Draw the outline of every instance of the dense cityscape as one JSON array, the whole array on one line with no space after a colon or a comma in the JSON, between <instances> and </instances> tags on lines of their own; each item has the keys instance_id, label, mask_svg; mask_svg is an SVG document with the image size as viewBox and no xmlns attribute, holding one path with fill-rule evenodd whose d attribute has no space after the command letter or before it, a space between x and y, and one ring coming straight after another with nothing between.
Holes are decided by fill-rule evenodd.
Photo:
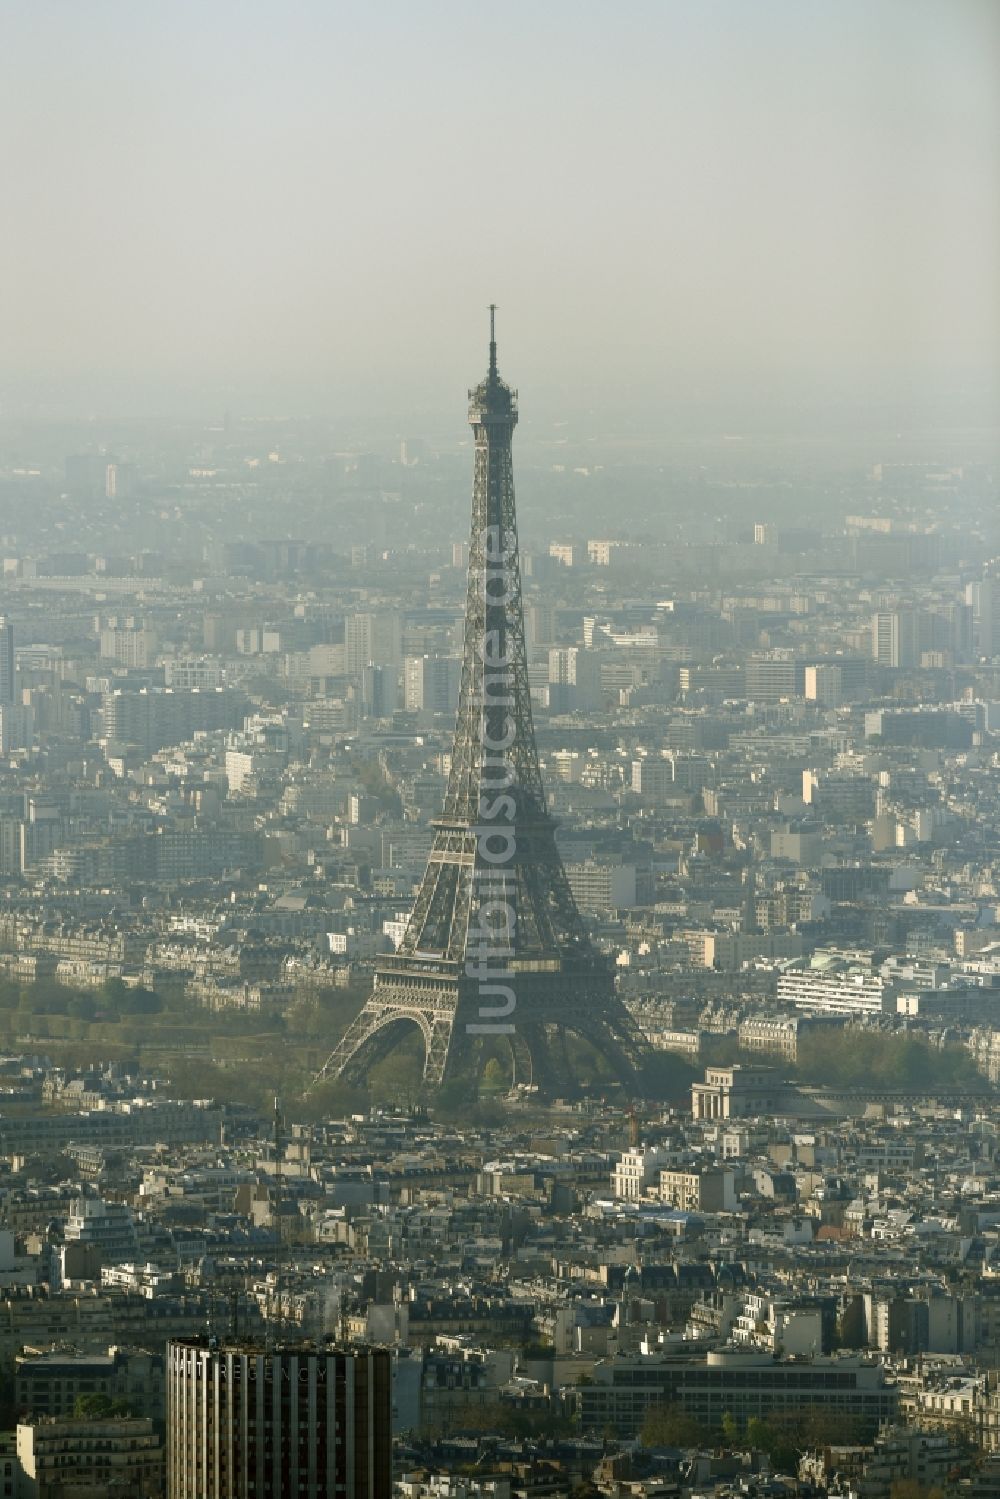
<instances>
[{"instance_id":1,"label":"dense cityscape","mask_svg":"<svg viewBox=\"0 0 1000 1499\"><path fill-rule=\"evenodd\" d=\"M402 964L429 965L427 923L405 959L407 925L457 823L440 817L460 751L483 525L497 485L488 442L508 451L517 408L494 357L469 406L485 474L465 541L472 445L407 438L347 451L305 420L102 433L39 428L5 432L0 825L2 1340L6 1493L55 1493L68 1468L88 1492L164 1493L205 1495L203 1464L293 1466L299 1491L431 1496L827 1494L883 1499L995 1492L1000 1314L998 755L1000 751L1000 596L994 474L955 440L848 467L705 439L691 459L531 433L518 459L528 738L536 747L561 862L595 972L609 975L607 1042L579 980L546 1031L562 1069L530 1068L503 1026L433 1072L419 1024L399 1025L355 1072L329 1062ZM253 1437L258 1384L309 1391ZM325 1391L356 1435L326 1442ZM550 972L514 1017L529 1032Z\"/></svg>"},{"instance_id":2,"label":"dense cityscape","mask_svg":"<svg viewBox=\"0 0 1000 1499\"><path fill-rule=\"evenodd\" d=\"M995 0L512 0L487 8L461 0L7 1L0 33L0 1041L0 1499L1000 1499L1000 7Z\"/></svg>"}]
</instances>

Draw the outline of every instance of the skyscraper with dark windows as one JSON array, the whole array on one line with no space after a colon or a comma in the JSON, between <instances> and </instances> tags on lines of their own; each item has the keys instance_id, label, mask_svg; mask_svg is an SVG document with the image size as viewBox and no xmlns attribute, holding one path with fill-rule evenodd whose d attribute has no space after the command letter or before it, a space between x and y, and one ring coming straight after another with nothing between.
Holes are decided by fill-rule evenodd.
<instances>
[{"instance_id":1,"label":"skyscraper with dark windows","mask_svg":"<svg viewBox=\"0 0 1000 1499\"><path fill-rule=\"evenodd\" d=\"M391 1361L388 1349L339 1348L303 1343L279 1344L275 1347L203 1337L170 1342L167 1359L167 1497L171 1499L387 1499L391 1493Z\"/></svg>"}]
</instances>

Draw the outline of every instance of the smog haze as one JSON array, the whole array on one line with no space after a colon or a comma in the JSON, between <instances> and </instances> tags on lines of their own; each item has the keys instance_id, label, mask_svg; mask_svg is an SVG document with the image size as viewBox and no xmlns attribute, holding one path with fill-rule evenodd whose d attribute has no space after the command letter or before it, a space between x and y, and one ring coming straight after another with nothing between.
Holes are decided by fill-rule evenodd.
<instances>
[{"instance_id":1,"label":"smog haze","mask_svg":"<svg viewBox=\"0 0 1000 1499\"><path fill-rule=\"evenodd\" d=\"M95 0L80 6L15 3L6 8L1 76L7 230L0 251L7 302L0 388L4 416L164 415L212 409L386 412L430 420L454 410L454 384L479 368L486 302L500 304L501 349L517 347L517 379L535 392L536 412L586 408L612 424L630 410L647 426L699 413L724 426L729 414L777 430L808 410L876 408L929 425L991 425L997 401L1000 132L1000 10L979 0L892 0L819 6L771 0L753 3L510 4L491 12L470 4L176 3L161 8Z\"/></svg>"}]
</instances>

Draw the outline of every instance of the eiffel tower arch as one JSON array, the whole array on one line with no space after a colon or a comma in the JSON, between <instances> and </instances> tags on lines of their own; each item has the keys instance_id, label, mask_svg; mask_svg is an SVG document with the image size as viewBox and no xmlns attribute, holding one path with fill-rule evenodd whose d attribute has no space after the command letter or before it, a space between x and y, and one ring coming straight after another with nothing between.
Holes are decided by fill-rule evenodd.
<instances>
[{"instance_id":1,"label":"eiffel tower arch","mask_svg":"<svg viewBox=\"0 0 1000 1499\"><path fill-rule=\"evenodd\" d=\"M512 459L512 436L518 417L517 395L498 374L493 307L487 376L469 394L469 417L475 445L472 517L461 686L448 785L428 862L399 950L377 962L372 994L317 1076L363 1081L370 1068L416 1026L424 1042L424 1084L434 1088L461 1072L477 1042L489 1039L509 1045L515 1082L534 1082L546 1094L574 1088L565 1038L577 1034L597 1049L623 1083L631 1083L644 1055L643 1043L615 990L612 966L594 946L581 920L559 854L542 784L532 720L524 626Z\"/></svg>"}]
</instances>

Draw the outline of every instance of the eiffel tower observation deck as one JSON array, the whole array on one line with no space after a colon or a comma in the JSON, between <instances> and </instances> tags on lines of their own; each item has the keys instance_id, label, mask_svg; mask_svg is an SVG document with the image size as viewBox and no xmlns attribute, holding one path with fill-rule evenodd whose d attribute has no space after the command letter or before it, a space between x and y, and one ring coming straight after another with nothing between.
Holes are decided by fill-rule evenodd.
<instances>
[{"instance_id":1,"label":"eiffel tower observation deck","mask_svg":"<svg viewBox=\"0 0 1000 1499\"><path fill-rule=\"evenodd\" d=\"M471 538L461 686L448 786L426 869L399 950L377 964L372 994L318 1076L358 1081L416 1025L424 1038L424 1084L433 1088L471 1068L478 1044L509 1045L514 1080L549 1094L572 1091L577 1085L565 1039L570 1032L591 1043L626 1086L632 1082L644 1050L615 988L611 965L591 942L575 904L555 840L555 822L547 810L533 728L525 641L512 460L512 439L518 416L517 394L498 373L493 306L487 376L469 393L469 417L475 443Z\"/></svg>"}]
</instances>

